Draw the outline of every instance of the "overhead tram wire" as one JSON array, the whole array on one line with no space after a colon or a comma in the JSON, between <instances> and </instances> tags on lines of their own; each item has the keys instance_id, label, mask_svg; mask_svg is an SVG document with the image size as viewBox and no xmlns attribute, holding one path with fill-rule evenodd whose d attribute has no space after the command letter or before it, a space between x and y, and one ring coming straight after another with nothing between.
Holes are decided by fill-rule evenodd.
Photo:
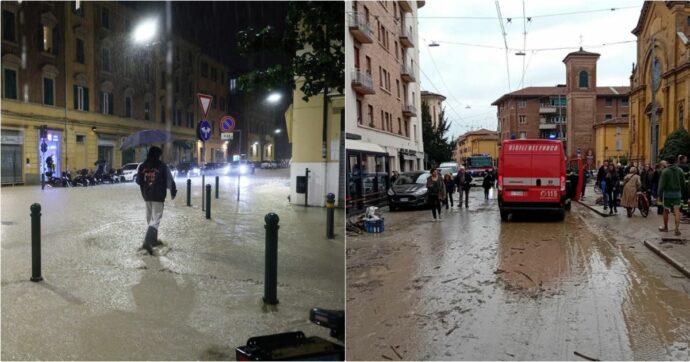
<instances>
[{"instance_id":1,"label":"overhead tram wire","mask_svg":"<svg viewBox=\"0 0 690 362\"><path fill-rule=\"evenodd\" d=\"M499 50L504 50L504 47L495 46L483 44L478 44L459 42L448 41L438 40L433 41L440 44L456 45L460 46L477 47ZM572 46L559 47L549 48L542 48L524 49L524 51L536 52L549 51L562 50L579 49L581 45L574 45ZM619 41L599 44L593 45L583 45L583 47L588 48L598 48L623 44L634 43L638 40L626 40L624 41ZM517 51L523 49L509 48L510 51Z\"/></svg>"},{"instance_id":2,"label":"overhead tram wire","mask_svg":"<svg viewBox=\"0 0 690 362\"><path fill-rule=\"evenodd\" d=\"M499 0L495 0L496 9L501 30L504 42L505 48L506 68L507 72L508 88L508 93L512 92L511 91L510 71L509 64L509 48L507 42L507 35L505 31L505 28L503 24L500 8Z\"/></svg>"},{"instance_id":3,"label":"overhead tram wire","mask_svg":"<svg viewBox=\"0 0 690 362\"><path fill-rule=\"evenodd\" d=\"M461 107L463 103L459 102L455 96L454 95L451 89L445 82L443 74L440 72L432 55L430 50L426 47L428 53L434 67L437 73L440 77L441 82L444 86L448 92L448 95Z\"/></svg>"},{"instance_id":4,"label":"overhead tram wire","mask_svg":"<svg viewBox=\"0 0 690 362\"><path fill-rule=\"evenodd\" d=\"M432 87L436 92L440 94L441 92L431 80L429 76L423 71L421 67L419 67L421 74L428 80ZM446 103L450 108L456 115L458 118L458 122L464 122L464 119L450 103Z\"/></svg>"},{"instance_id":5,"label":"overhead tram wire","mask_svg":"<svg viewBox=\"0 0 690 362\"><path fill-rule=\"evenodd\" d=\"M523 20L523 48L521 53L522 55L522 73L520 83L518 89L522 88L524 84L524 78L526 70L525 57L526 42L527 32L526 25L527 19L525 16L525 2L526 1L522 0Z\"/></svg>"}]
</instances>

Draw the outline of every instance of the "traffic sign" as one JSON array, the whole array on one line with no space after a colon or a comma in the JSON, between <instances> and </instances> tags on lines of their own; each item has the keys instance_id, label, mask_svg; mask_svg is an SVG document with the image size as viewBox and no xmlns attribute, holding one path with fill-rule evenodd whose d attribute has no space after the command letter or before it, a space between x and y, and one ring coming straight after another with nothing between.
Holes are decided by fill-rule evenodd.
<instances>
[{"instance_id":1,"label":"traffic sign","mask_svg":"<svg viewBox=\"0 0 690 362\"><path fill-rule=\"evenodd\" d=\"M232 132L229 132L225 133L221 133L221 140L233 140L233 134Z\"/></svg>"},{"instance_id":2,"label":"traffic sign","mask_svg":"<svg viewBox=\"0 0 690 362\"><path fill-rule=\"evenodd\" d=\"M202 142L207 142L210 138L212 129L210 123L206 120L202 120L198 125L197 129L197 133L198 137Z\"/></svg>"},{"instance_id":3,"label":"traffic sign","mask_svg":"<svg viewBox=\"0 0 690 362\"><path fill-rule=\"evenodd\" d=\"M236 126L236 122L233 117L229 116L225 116L221 118L220 123L220 128L222 132L232 132Z\"/></svg>"},{"instance_id":4,"label":"traffic sign","mask_svg":"<svg viewBox=\"0 0 690 362\"><path fill-rule=\"evenodd\" d=\"M210 108L211 103L213 99L213 96L205 94L200 93L196 94L198 95L199 101L205 118L207 117L208 111Z\"/></svg>"}]
</instances>

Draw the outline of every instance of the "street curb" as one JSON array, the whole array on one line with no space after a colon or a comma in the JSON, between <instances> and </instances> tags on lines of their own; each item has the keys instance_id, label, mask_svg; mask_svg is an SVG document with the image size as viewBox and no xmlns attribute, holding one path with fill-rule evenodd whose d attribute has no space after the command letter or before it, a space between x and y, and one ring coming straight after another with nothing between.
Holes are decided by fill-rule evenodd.
<instances>
[{"instance_id":1,"label":"street curb","mask_svg":"<svg viewBox=\"0 0 690 362\"><path fill-rule=\"evenodd\" d=\"M617 215L615 214L610 214L601 212L601 211L594 207L582 202L578 200L576 202L588 208L603 217L607 217Z\"/></svg>"},{"instance_id":2,"label":"street curb","mask_svg":"<svg viewBox=\"0 0 690 362\"><path fill-rule=\"evenodd\" d=\"M645 240L643 244L655 253L665 260L679 271L688 278L690 278L690 270L689 270L670 256L664 252L655 245Z\"/></svg>"}]
</instances>

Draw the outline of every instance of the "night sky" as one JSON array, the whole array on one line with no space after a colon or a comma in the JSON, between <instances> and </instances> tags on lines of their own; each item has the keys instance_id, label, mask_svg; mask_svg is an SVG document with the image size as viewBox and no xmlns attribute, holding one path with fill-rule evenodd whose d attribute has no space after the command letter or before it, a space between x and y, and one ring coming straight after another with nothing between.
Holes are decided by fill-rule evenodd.
<instances>
[{"instance_id":1,"label":"night sky","mask_svg":"<svg viewBox=\"0 0 690 362\"><path fill-rule=\"evenodd\" d=\"M259 29L267 25L274 27L281 32L284 28L288 2L240 1L235 2L209 1L172 1L173 33L200 46L203 52L218 60L223 62L229 67L231 77L241 74L255 67L263 67L285 61L285 56L278 50L246 58L239 55L236 46L236 33L250 26ZM151 12L164 14L165 2L126 2L125 4L144 13Z\"/></svg>"}]
</instances>

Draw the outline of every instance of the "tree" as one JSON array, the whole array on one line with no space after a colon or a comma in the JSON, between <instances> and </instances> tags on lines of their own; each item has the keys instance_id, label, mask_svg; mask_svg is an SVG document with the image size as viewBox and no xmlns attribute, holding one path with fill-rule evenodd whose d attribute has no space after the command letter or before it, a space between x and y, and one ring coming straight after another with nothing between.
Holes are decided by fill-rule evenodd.
<instances>
[{"instance_id":1,"label":"tree","mask_svg":"<svg viewBox=\"0 0 690 362\"><path fill-rule=\"evenodd\" d=\"M659 154L659 159L663 160L667 159L671 157L675 158L680 154L686 155L690 155L690 134L688 134L688 131L683 128L680 128L668 135L664 145Z\"/></svg>"},{"instance_id":2,"label":"tree","mask_svg":"<svg viewBox=\"0 0 690 362\"><path fill-rule=\"evenodd\" d=\"M450 127L444 115L444 111L441 112L439 116L439 123L437 127L433 126L431 115L429 107L426 103L422 103L422 129L423 135L424 151L428 158L429 162L432 166L435 166L442 162L451 160L454 144L446 139L445 134Z\"/></svg>"},{"instance_id":3,"label":"tree","mask_svg":"<svg viewBox=\"0 0 690 362\"><path fill-rule=\"evenodd\" d=\"M286 19L285 31L280 35L274 28L268 26L261 29L249 28L238 33L238 46L242 55L251 55L264 51L280 49L288 58L287 63L272 66L262 69L256 69L238 78L238 85L240 89L247 91L262 89L268 90L287 87L296 88L295 76L301 77L304 81L300 89L304 94L304 101L323 92L327 95L330 90L336 90L342 95L344 91L344 70L345 66L344 55L344 5L340 2L310 2L294 1L289 4Z\"/></svg>"}]
</instances>

